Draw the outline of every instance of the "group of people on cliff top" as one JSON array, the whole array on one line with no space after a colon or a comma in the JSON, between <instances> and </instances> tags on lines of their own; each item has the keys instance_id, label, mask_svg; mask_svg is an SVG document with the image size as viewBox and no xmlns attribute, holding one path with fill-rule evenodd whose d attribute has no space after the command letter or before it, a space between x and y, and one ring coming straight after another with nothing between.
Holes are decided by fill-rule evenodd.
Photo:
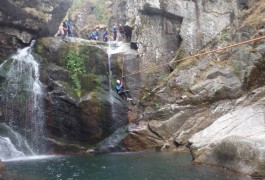
<instances>
[{"instance_id":1,"label":"group of people on cliff top","mask_svg":"<svg viewBox=\"0 0 265 180\"><path fill-rule=\"evenodd\" d=\"M127 25L123 26L120 24L118 29L115 25L114 25L111 32L111 36L110 37L108 28L106 28L103 34L103 40L104 42L108 42L109 40L116 41L117 39L118 33L119 31L120 36L127 41L131 41L132 29L132 28ZM73 29L72 22L69 20L65 20L60 26L58 31L55 35L55 37L61 37L63 40L66 36L69 37L73 37ZM129 90L125 90L124 87L123 82L122 84L121 80L117 80L116 83L115 89L118 95L119 95L124 99L130 101L134 100L130 97ZM88 34L88 39L91 40L99 41L100 39L100 33L98 28L93 32L89 35Z\"/></svg>"},{"instance_id":2,"label":"group of people on cliff top","mask_svg":"<svg viewBox=\"0 0 265 180\"><path fill-rule=\"evenodd\" d=\"M130 41L131 39L132 32L132 28L127 25L124 26L120 24L118 29L115 25L114 25L111 31L111 33L108 28L105 29L103 33L103 37L102 38L104 42L108 42L109 40L114 41L116 41L118 36L118 31L121 36L121 37L127 41ZM96 31L94 31L90 34L88 35L88 39L91 40L99 41L101 39L99 30L97 27Z\"/></svg>"},{"instance_id":3,"label":"group of people on cliff top","mask_svg":"<svg viewBox=\"0 0 265 180\"><path fill-rule=\"evenodd\" d=\"M66 36L71 37L73 37L73 27L72 23L69 19L64 21L63 22L60 26L57 33L56 32L55 37L61 37L63 40Z\"/></svg>"},{"instance_id":4,"label":"group of people on cliff top","mask_svg":"<svg viewBox=\"0 0 265 180\"><path fill-rule=\"evenodd\" d=\"M126 25L123 26L121 23L118 28L114 25L111 31L107 28L104 30L102 38L104 42L108 42L109 40L114 41L116 41L118 37L118 32L120 35L125 41L130 42L131 40L132 32L132 28L126 24ZM63 39L66 37L73 37L73 25L70 19L64 21L63 22L60 26L57 33L56 32L55 37L60 37ZM90 40L100 41L101 37L100 32L98 27L97 29L90 34L88 34L87 38Z\"/></svg>"}]
</instances>

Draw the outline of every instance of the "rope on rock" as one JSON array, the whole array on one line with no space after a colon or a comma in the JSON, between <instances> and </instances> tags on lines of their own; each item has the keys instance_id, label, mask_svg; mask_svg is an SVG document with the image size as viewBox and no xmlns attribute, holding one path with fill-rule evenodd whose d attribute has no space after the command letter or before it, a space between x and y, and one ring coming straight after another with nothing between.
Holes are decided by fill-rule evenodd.
<instances>
[{"instance_id":1,"label":"rope on rock","mask_svg":"<svg viewBox=\"0 0 265 180\"><path fill-rule=\"evenodd\" d=\"M217 52L222 51L235 47L239 46L253 42L259 41L265 39L265 36L262 36L262 37L250 39L250 40L245 41L238 43L232 45L226 46L225 47L213 50L202 53L187 57L180 59L175 60L176 58L176 57L170 62L168 63L164 63L159 65L152 68L149 68L139 71L129 74L128 74L124 76L122 71L122 78L124 78L130 76L131 76L145 72L153 70L157 68L162 67L166 65L168 65L172 63L185 61L188 60L202 56Z\"/></svg>"}]
</instances>

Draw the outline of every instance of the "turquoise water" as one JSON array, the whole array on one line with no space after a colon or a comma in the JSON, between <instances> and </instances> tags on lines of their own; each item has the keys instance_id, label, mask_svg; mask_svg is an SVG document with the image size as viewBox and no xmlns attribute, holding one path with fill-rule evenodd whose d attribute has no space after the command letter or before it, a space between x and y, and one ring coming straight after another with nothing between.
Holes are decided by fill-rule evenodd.
<instances>
[{"instance_id":1,"label":"turquoise water","mask_svg":"<svg viewBox=\"0 0 265 180\"><path fill-rule=\"evenodd\" d=\"M91 156L93 155L81 156L59 156L52 158L35 160L19 161L6 162L7 169L8 173L15 175L18 179L35 180L105 180L176 180L184 180L188 179L195 180L222 180L227 179L231 180L236 179L242 180L249 179L248 177L230 172L219 168L201 165L192 165L190 155L187 153L120 153L118 154L110 154Z\"/></svg>"}]
</instances>

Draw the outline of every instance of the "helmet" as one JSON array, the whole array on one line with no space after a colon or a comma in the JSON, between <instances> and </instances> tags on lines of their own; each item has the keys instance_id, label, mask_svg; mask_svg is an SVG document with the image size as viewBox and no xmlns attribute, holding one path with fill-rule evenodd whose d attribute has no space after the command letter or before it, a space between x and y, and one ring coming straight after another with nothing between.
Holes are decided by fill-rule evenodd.
<instances>
[{"instance_id":1,"label":"helmet","mask_svg":"<svg viewBox=\"0 0 265 180\"><path fill-rule=\"evenodd\" d=\"M119 84L120 84L120 80L117 80L116 83Z\"/></svg>"}]
</instances>

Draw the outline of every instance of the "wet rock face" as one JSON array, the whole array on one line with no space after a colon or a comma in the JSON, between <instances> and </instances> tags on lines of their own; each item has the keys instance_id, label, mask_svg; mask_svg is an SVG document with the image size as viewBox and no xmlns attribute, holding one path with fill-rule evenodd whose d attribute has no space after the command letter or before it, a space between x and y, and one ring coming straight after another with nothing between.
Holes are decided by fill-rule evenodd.
<instances>
[{"instance_id":1,"label":"wet rock face","mask_svg":"<svg viewBox=\"0 0 265 180\"><path fill-rule=\"evenodd\" d=\"M5 165L4 164L0 159L0 179L5 179L5 173L4 175L5 169Z\"/></svg>"},{"instance_id":2,"label":"wet rock face","mask_svg":"<svg viewBox=\"0 0 265 180\"><path fill-rule=\"evenodd\" d=\"M5 166L3 162L0 160L0 173L4 171L5 170Z\"/></svg>"},{"instance_id":3,"label":"wet rock face","mask_svg":"<svg viewBox=\"0 0 265 180\"><path fill-rule=\"evenodd\" d=\"M52 147L51 153L76 152L85 150L83 144L90 145L94 145L111 134L119 128L127 124L127 113L128 109L125 101L115 93L109 90L108 73L108 61L106 52L89 41L75 38L68 39L67 43L58 38L41 38L38 42L34 50L41 56L40 60L42 63L41 80L46 86L47 97L46 98L46 114L47 120L46 127L47 137ZM77 58L85 63L77 68L84 68L85 72L77 74L77 80L73 81L73 71L67 68L66 64L74 60L73 58ZM80 92L76 90L76 81L80 82L81 88Z\"/></svg>"},{"instance_id":4,"label":"wet rock face","mask_svg":"<svg viewBox=\"0 0 265 180\"><path fill-rule=\"evenodd\" d=\"M32 39L37 37L44 36L51 36L55 34L58 28L60 23L64 17L72 2L72 0L61 0L49 1L47 0L43 1L25 0L21 1L17 0L1 0L0 15L0 34L7 39L14 39L11 41L6 41L9 43L4 46L0 46L1 51L4 51L7 45L10 48L19 47L19 44L29 44ZM9 54L7 50L5 52Z\"/></svg>"}]
</instances>

